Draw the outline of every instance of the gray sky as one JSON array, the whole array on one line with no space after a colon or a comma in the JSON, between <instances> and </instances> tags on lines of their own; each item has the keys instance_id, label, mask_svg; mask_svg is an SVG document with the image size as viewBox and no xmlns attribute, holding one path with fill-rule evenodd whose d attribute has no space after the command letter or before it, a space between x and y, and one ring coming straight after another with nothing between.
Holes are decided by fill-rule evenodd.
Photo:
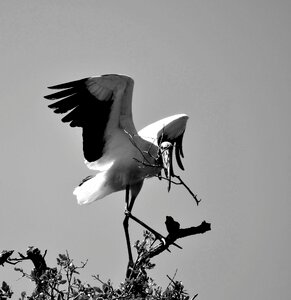
<instances>
[{"instance_id":1,"label":"gray sky","mask_svg":"<svg viewBox=\"0 0 291 300\"><path fill-rule=\"evenodd\" d=\"M185 172L179 174L203 200L198 209L185 189L174 186L168 195L166 183L153 179L146 182L134 209L135 214L161 232L165 234L165 215L172 215L183 227L200 224L203 219L212 223L212 232L179 241L184 250L173 249L154 260L158 267L149 275L165 287L168 282L166 274L171 276L178 269L177 277L191 294L199 293L199 299L290 299L291 260L290 187L290 83L291 75L290 60L291 46L290 25L291 5L289 1L26 1L0 1L0 43L1 87L0 132L1 136L0 157L1 172L0 183L2 206L0 213L1 249L14 249L24 253L30 244L47 251L48 264L54 267L56 255L68 249L75 262L90 259L82 278L92 284L91 274L100 274L104 280L111 278L115 285L124 279L127 255L122 223L124 206L124 193L119 192L88 206L79 207L71 192L81 179L91 173L83 163L81 139L81 131L60 122L60 118L47 108L49 101L42 98L48 91L47 86L94 75L109 73L122 73L133 77L135 81L133 108L135 125L138 129L161 118L178 113L187 113L190 117L184 140ZM9 267L0 268L0 279L9 282L17 293L31 286ZM141 237L142 229L132 224L132 241ZM31 270L29 262L24 268Z\"/></svg>"}]
</instances>

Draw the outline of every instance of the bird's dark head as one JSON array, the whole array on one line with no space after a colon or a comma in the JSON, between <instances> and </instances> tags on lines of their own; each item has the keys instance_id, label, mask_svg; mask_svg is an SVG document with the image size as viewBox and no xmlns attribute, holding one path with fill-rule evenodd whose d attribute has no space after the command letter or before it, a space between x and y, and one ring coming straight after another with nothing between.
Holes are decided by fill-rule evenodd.
<instances>
[{"instance_id":1,"label":"bird's dark head","mask_svg":"<svg viewBox=\"0 0 291 300\"><path fill-rule=\"evenodd\" d=\"M173 172L172 160L173 148L173 144L167 141L160 143L160 155L162 162L164 172L166 177L169 181L168 191L169 190L170 190L171 177L174 173Z\"/></svg>"}]
</instances>

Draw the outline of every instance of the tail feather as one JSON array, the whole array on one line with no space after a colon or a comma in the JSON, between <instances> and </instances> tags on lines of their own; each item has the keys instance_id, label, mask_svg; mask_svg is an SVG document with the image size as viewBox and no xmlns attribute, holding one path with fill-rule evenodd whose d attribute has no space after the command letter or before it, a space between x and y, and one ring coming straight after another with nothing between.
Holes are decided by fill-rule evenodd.
<instances>
[{"instance_id":1,"label":"tail feather","mask_svg":"<svg viewBox=\"0 0 291 300\"><path fill-rule=\"evenodd\" d=\"M77 200L80 205L87 204L100 199L115 191L110 186L106 180L107 178L107 172L105 171L106 172L101 172L97 173L94 177L88 177L77 187L75 189L73 193L77 198Z\"/></svg>"}]
</instances>

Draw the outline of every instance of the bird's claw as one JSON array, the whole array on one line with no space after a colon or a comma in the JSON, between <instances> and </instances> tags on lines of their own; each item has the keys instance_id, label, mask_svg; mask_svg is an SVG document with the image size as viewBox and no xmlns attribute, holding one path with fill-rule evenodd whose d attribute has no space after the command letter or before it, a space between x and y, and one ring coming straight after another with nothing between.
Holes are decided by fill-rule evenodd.
<instances>
[{"instance_id":1,"label":"bird's claw","mask_svg":"<svg viewBox=\"0 0 291 300\"><path fill-rule=\"evenodd\" d=\"M163 237L159 237L160 242L164 245L162 246L166 246L167 242L166 244L166 239Z\"/></svg>"},{"instance_id":2,"label":"bird's claw","mask_svg":"<svg viewBox=\"0 0 291 300\"><path fill-rule=\"evenodd\" d=\"M156 242L157 240L161 242L165 247L166 243L166 240L162 235L157 232L152 232L152 233L154 236Z\"/></svg>"}]
</instances>

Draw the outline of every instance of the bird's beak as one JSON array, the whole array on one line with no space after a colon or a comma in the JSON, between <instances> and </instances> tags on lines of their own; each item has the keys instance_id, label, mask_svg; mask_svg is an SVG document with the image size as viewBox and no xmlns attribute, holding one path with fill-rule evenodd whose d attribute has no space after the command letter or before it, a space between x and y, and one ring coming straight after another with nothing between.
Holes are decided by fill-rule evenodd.
<instances>
[{"instance_id":1,"label":"bird's beak","mask_svg":"<svg viewBox=\"0 0 291 300\"><path fill-rule=\"evenodd\" d=\"M165 175L169 182L168 189L168 191L170 191L171 185L171 177L173 174L172 157L173 151L173 147L171 144L170 146L164 149L163 149L161 153L163 166Z\"/></svg>"}]
</instances>

